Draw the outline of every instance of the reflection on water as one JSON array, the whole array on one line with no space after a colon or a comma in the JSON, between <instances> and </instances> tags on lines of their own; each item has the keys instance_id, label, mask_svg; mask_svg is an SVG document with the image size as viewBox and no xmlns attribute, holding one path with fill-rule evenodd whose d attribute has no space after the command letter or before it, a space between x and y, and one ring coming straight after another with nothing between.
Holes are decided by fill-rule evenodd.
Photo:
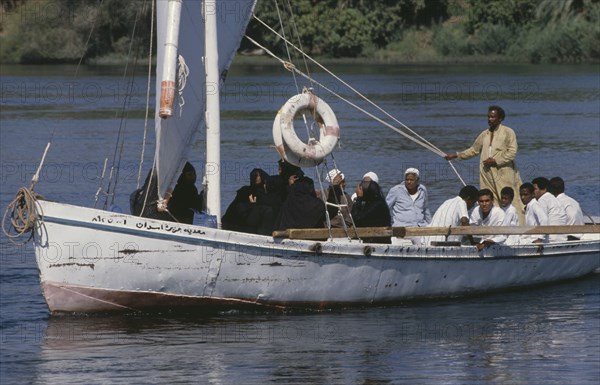
<instances>
[{"instance_id":1,"label":"reflection on water","mask_svg":"<svg viewBox=\"0 0 600 385\"><path fill-rule=\"evenodd\" d=\"M66 316L50 317L41 338L42 349L35 365L35 383L81 383L92 377L98 382L124 383L136 377L145 383L187 382L263 384L269 382L331 384L363 383L530 384L565 384L565 378L555 373L569 371L569 384L592 384L600 373L594 361L600 353L600 297L598 291L600 276L596 275L577 282L517 292L508 292L477 298L409 304L391 308L377 308L318 313L267 314L261 313L231 313L212 316L166 316L146 315L82 317Z\"/></svg>"}]
</instances>

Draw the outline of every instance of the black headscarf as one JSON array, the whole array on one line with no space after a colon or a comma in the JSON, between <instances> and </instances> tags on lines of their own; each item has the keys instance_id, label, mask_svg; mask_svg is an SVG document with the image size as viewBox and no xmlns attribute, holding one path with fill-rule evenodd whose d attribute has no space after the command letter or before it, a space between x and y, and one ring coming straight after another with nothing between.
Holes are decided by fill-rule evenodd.
<instances>
[{"instance_id":1,"label":"black headscarf","mask_svg":"<svg viewBox=\"0 0 600 385\"><path fill-rule=\"evenodd\" d=\"M358 199L352 207L352 215L354 222L357 227L384 227L391 226L391 218L388 206L378 184L373 181L362 181L361 185L363 192L363 197ZM364 242L383 243L391 243L391 238L364 238Z\"/></svg>"},{"instance_id":2,"label":"black headscarf","mask_svg":"<svg viewBox=\"0 0 600 385\"><path fill-rule=\"evenodd\" d=\"M287 198L281 207L278 217L275 223L275 230L283 230L291 228L311 228L322 227L325 216L325 205L323 201L316 197L313 179L303 176L290 186Z\"/></svg>"},{"instance_id":3,"label":"black headscarf","mask_svg":"<svg viewBox=\"0 0 600 385\"><path fill-rule=\"evenodd\" d=\"M199 193L194 183L188 180L185 174L189 172L195 172L194 167L187 161L173 191L168 207L171 213L179 222L184 223L192 224L193 222L194 211L200 212L203 207L203 192Z\"/></svg>"},{"instance_id":4,"label":"black headscarf","mask_svg":"<svg viewBox=\"0 0 600 385\"><path fill-rule=\"evenodd\" d=\"M294 175L301 177L305 175L301 168L290 163L282 159L278 160L279 170L279 174L274 176L269 177L269 179L267 183L269 192L273 194L279 198L280 203L282 203L286 200L288 192L288 187L289 178Z\"/></svg>"},{"instance_id":5,"label":"black headscarf","mask_svg":"<svg viewBox=\"0 0 600 385\"><path fill-rule=\"evenodd\" d=\"M272 233L274 219L276 211L279 205L278 199L273 199L273 195L267 191L269 176L263 169L255 168L250 173L250 182L248 186L244 186L237 190L236 196L227 209L225 214L222 218L222 225L224 229L252 233L268 235ZM255 203L250 203L250 195L257 199ZM256 183L256 175L260 175L260 182Z\"/></svg>"}]
</instances>

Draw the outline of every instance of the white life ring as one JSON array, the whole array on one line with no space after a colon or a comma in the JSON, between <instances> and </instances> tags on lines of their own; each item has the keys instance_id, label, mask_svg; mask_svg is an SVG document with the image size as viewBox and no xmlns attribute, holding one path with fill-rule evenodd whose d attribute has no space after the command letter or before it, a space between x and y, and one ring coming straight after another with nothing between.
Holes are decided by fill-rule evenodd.
<instances>
[{"instance_id":1,"label":"white life ring","mask_svg":"<svg viewBox=\"0 0 600 385\"><path fill-rule=\"evenodd\" d=\"M328 104L310 92L306 92L291 97L278 112L273 124L273 137L276 148L281 157L290 163L302 167L309 167L319 165L326 156L332 152L340 136L340 129L335 114ZM325 124L320 127L320 135L319 140L312 140L308 143L304 143L298 138L293 125L294 117L306 111L312 116L317 116Z\"/></svg>"}]
</instances>

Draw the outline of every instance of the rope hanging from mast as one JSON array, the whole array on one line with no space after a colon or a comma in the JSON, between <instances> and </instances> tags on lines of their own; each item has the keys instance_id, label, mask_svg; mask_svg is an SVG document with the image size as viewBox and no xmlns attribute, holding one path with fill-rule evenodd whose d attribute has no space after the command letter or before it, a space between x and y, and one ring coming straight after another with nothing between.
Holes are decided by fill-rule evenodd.
<instances>
[{"instance_id":1,"label":"rope hanging from mast","mask_svg":"<svg viewBox=\"0 0 600 385\"><path fill-rule=\"evenodd\" d=\"M136 189L140 189L140 183L142 174L142 170L145 154L145 150L147 142L148 123L149 119L150 109L151 84L152 74L152 56L153 50L154 28L155 2L152 2L151 11L150 36L148 56L148 72L147 81L146 102L146 106L144 122L144 129L141 153L137 179Z\"/></svg>"},{"instance_id":2,"label":"rope hanging from mast","mask_svg":"<svg viewBox=\"0 0 600 385\"><path fill-rule=\"evenodd\" d=\"M268 49L250 37L246 35L249 40L258 47L277 60L288 70L305 78L311 82L318 85L330 93L371 118L402 135L406 138L421 146L439 156L443 157L447 154L426 139L421 136L405 124L400 121L369 99L345 81L337 76L306 53L300 48L296 46L255 15L252 16L260 23L283 40L290 46L300 53L306 59L308 59L351 90L357 95L394 121L400 125L403 129L393 126L354 103L343 97L337 93L314 79L309 75L302 72L290 63L283 60ZM463 185L467 185L466 184L456 169L451 161L447 161Z\"/></svg>"}]
</instances>

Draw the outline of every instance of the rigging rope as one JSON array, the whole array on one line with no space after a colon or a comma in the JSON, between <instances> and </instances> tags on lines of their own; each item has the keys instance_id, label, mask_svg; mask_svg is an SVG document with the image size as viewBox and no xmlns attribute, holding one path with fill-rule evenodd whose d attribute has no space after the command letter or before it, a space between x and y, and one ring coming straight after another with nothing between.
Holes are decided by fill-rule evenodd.
<instances>
[{"instance_id":1,"label":"rigging rope","mask_svg":"<svg viewBox=\"0 0 600 385\"><path fill-rule=\"evenodd\" d=\"M290 0L287 0L290 15L291 23L292 26L294 31L297 38L299 49L300 47L300 52L303 52L303 49L301 41L299 31L298 33L297 25L295 22L294 15L291 4ZM309 66L308 68L308 63L305 56L301 55L302 58L304 63L305 70L308 75L310 75ZM313 85L311 82L311 87L313 87Z\"/></svg>"},{"instance_id":2,"label":"rigging rope","mask_svg":"<svg viewBox=\"0 0 600 385\"><path fill-rule=\"evenodd\" d=\"M28 242L33 236L33 230L36 226L40 226L42 222L37 220L44 217L40 207L37 203L36 199L42 197L35 194L32 188L22 187L17 192L16 196L7 207L2 220L2 229L4 233L11 242L15 244L22 245ZM17 242L16 240L28 232L32 232L25 242ZM7 230L6 221L10 217L10 226Z\"/></svg>"},{"instance_id":3,"label":"rigging rope","mask_svg":"<svg viewBox=\"0 0 600 385\"><path fill-rule=\"evenodd\" d=\"M288 58L288 60L291 64L292 60L291 55L289 48L289 42L287 39L285 35L285 29L283 25L283 21L279 8L278 2L279 1L275 0L275 5L277 13L282 34L277 33L277 35L282 37L284 43ZM292 76L293 76L296 89L296 93L300 93L300 91L297 79L296 80L296 76L293 72Z\"/></svg>"},{"instance_id":4,"label":"rigging rope","mask_svg":"<svg viewBox=\"0 0 600 385\"><path fill-rule=\"evenodd\" d=\"M386 122L380 118L367 111L361 107L337 93L321 83L314 79L310 79L316 84L336 97L368 116L389 128L399 133L408 139L441 156L446 155L442 151L432 147L425 141L413 137L396 127ZM279 58L265 47L261 45L253 39L248 36L246 36L249 40L264 50L274 58L278 60L283 64L286 64L283 60ZM295 67L291 67L294 72L309 80L309 77Z\"/></svg>"},{"instance_id":5,"label":"rigging rope","mask_svg":"<svg viewBox=\"0 0 600 385\"><path fill-rule=\"evenodd\" d=\"M271 56L282 63L285 68L304 77L312 83L316 83L335 96L363 113L388 127L439 156L445 157L446 153L390 114L342 79L340 78L303 51L301 48L297 47L292 43L286 40L285 36L281 35L271 27L255 15L252 16L256 20L300 53L305 59L307 58L322 69L331 76L343 84L364 100L394 121L414 136L412 137L398 128L387 123L353 103L340 96L340 95L325 87L308 75L304 74L289 62L285 62L269 50L251 38L246 36L251 42L264 50ZM451 161L447 161L463 185L467 185L466 184Z\"/></svg>"},{"instance_id":6,"label":"rigging rope","mask_svg":"<svg viewBox=\"0 0 600 385\"><path fill-rule=\"evenodd\" d=\"M147 142L148 122L149 118L150 100L151 91L152 67L153 40L154 30L154 23L155 3L153 0L151 10L151 19L150 37L148 57L148 71L147 84L146 105L144 125L144 131L141 154L138 172L137 182L136 189L140 189L140 184L143 164L144 160L146 143Z\"/></svg>"},{"instance_id":7,"label":"rigging rope","mask_svg":"<svg viewBox=\"0 0 600 385\"><path fill-rule=\"evenodd\" d=\"M275 0L275 6L277 11L280 27L283 35L277 35L282 36L287 54L289 63L292 63L291 53L289 49L289 42L286 37L282 18L277 0ZM308 139L311 138L311 131L308 124L305 113L302 113L302 116L304 123ZM296 75L293 71L292 74L296 89L296 93L299 94L300 92L300 88L296 76ZM291 7L290 12L291 14Z\"/></svg>"},{"instance_id":8,"label":"rigging rope","mask_svg":"<svg viewBox=\"0 0 600 385\"><path fill-rule=\"evenodd\" d=\"M51 142L48 142L36 172L32 178L32 182L30 188L22 187L18 190L16 195L12 202L6 208L2 221L2 229L4 233L12 243L22 245L28 242L33 236L33 231L25 242L19 243L14 240L33 230L39 218L44 216L39 214L36 199L42 197L34 194L33 190L39 179L39 175L45 161L46 156L51 145ZM10 217L11 226L7 230L6 226L6 221ZM39 226L43 221L41 219Z\"/></svg>"},{"instance_id":9,"label":"rigging rope","mask_svg":"<svg viewBox=\"0 0 600 385\"><path fill-rule=\"evenodd\" d=\"M109 196L111 199L111 205L114 204L116 186L119 178L120 169L120 165L124 149L125 135L125 131L127 126L126 113L133 94L134 83L133 80L129 82L121 110L120 123L111 169L109 180L106 192L106 198L103 209L107 209ZM127 60L123 74L123 84L127 74L129 65L129 59L133 50L137 25L142 13L145 11L147 2L145 0L143 5L137 12L132 31L131 39L128 50ZM131 76L132 80L135 76L135 70L139 54L140 47L138 44L133 63L133 70ZM113 175L112 170L115 170L114 181L114 186L113 183Z\"/></svg>"}]
</instances>

